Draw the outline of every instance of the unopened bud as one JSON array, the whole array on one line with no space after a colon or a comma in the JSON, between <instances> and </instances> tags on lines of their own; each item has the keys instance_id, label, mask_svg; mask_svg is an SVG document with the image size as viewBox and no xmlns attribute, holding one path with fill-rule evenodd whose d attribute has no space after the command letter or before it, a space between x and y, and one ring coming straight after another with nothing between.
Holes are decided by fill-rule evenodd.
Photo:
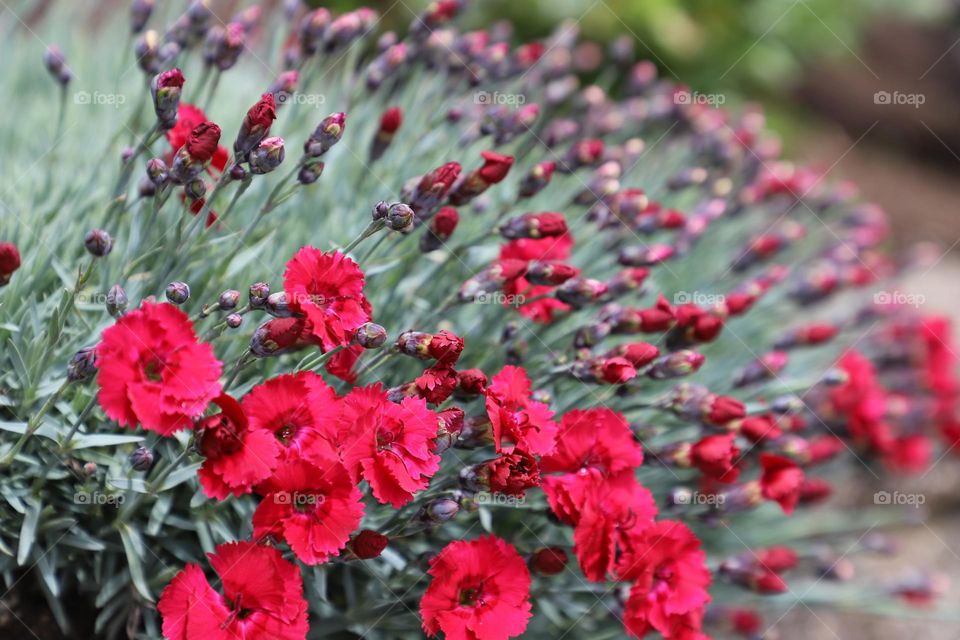
<instances>
[{"instance_id":1,"label":"unopened bud","mask_svg":"<svg viewBox=\"0 0 960 640\"><path fill-rule=\"evenodd\" d=\"M240 296L239 290L226 290L220 294L218 301L218 305L221 310L232 310L237 306Z\"/></svg>"},{"instance_id":2,"label":"unopened bud","mask_svg":"<svg viewBox=\"0 0 960 640\"><path fill-rule=\"evenodd\" d=\"M533 570L542 575L551 576L561 573L565 568L568 562L568 555L564 549L557 547L541 548L533 554L530 559L530 566Z\"/></svg>"},{"instance_id":3,"label":"unopened bud","mask_svg":"<svg viewBox=\"0 0 960 640\"><path fill-rule=\"evenodd\" d=\"M426 520L437 523L442 523L451 520L459 512L460 507L457 501L449 498L440 498L425 506L423 512L423 516Z\"/></svg>"},{"instance_id":4,"label":"unopened bud","mask_svg":"<svg viewBox=\"0 0 960 640\"><path fill-rule=\"evenodd\" d=\"M73 75L66 63L65 57L62 51L55 45L50 45L46 50L44 54L44 62L48 71L54 79L62 85L65 86L69 83Z\"/></svg>"},{"instance_id":5,"label":"unopened bud","mask_svg":"<svg viewBox=\"0 0 960 640\"><path fill-rule=\"evenodd\" d=\"M130 12L130 18L131 32L134 34L140 33L143 29L148 21L154 9L155 4L155 0L133 0Z\"/></svg>"},{"instance_id":6,"label":"unopened bud","mask_svg":"<svg viewBox=\"0 0 960 640\"><path fill-rule=\"evenodd\" d=\"M97 372L95 347L86 347L76 352L71 358L67 367L67 380L70 382L79 382L90 378Z\"/></svg>"},{"instance_id":7,"label":"unopened bud","mask_svg":"<svg viewBox=\"0 0 960 640\"><path fill-rule=\"evenodd\" d=\"M111 252L113 244L111 237L106 231L99 229L94 229L86 233L84 240L85 247L89 253L96 257L103 257L107 255Z\"/></svg>"},{"instance_id":8,"label":"unopened bud","mask_svg":"<svg viewBox=\"0 0 960 640\"><path fill-rule=\"evenodd\" d=\"M310 137L304 144L304 152L307 156L316 157L323 155L325 153L341 139L345 126L345 113L338 112L324 118Z\"/></svg>"},{"instance_id":9,"label":"unopened bud","mask_svg":"<svg viewBox=\"0 0 960 640\"><path fill-rule=\"evenodd\" d=\"M277 168L283 161L285 156L284 143L283 138L274 136L266 138L260 142L258 146L250 153L249 160L251 172L258 175L262 175L270 172Z\"/></svg>"},{"instance_id":10,"label":"unopened bud","mask_svg":"<svg viewBox=\"0 0 960 640\"><path fill-rule=\"evenodd\" d=\"M264 305L264 309L271 315L280 318L291 317L295 314L289 308L285 292L282 291L269 295Z\"/></svg>"},{"instance_id":11,"label":"unopened bud","mask_svg":"<svg viewBox=\"0 0 960 640\"><path fill-rule=\"evenodd\" d=\"M105 301L105 305L108 312L112 317L117 318L125 311L128 305L128 298L126 292L119 284L115 284L108 292Z\"/></svg>"},{"instance_id":12,"label":"unopened bud","mask_svg":"<svg viewBox=\"0 0 960 640\"><path fill-rule=\"evenodd\" d=\"M413 225L414 215L413 209L404 203L395 203L389 207L385 221L386 227L394 231L405 232L411 230Z\"/></svg>"},{"instance_id":13,"label":"unopened bud","mask_svg":"<svg viewBox=\"0 0 960 640\"><path fill-rule=\"evenodd\" d=\"M205 196L207 189L205 182L201 179L194 179L187 183L184 188L184 192L187 197L193 200L200 200Z\"/></svg>"},{"instance_id":14,"label":"unopened bud","mask_svg":"<svg viewBox=\"0 0 960 640\"><path fill-rule=\"evenodd\" d=\"M186 283L179 281L169 283L165 290L165 297L171 302L178 305L186 302L190 297L190 288Z\"/></svg>"},{"instance_id":15,"label":"unopened bud","mask_svg":"<svg viewBox=\"0 0 960 640\"><path fill-rule=\"evenodd\" d=\"M251 285L249 289L249 303L252 308L259 308L265 305L270 294L270 288L268 284L263 282L259 282Z\"/></svg>"},{"instance_id":16,"label":"unopened bud","mask_svg":"<svg viewBox=\"0 0 960 640\"><path fill-rule=\"evenodd\" d=\"M168 169L166 164L161 158L153 158L147 162L147 177L158 187L162 186L168 181L169 177Z\"/></svg>"},{"instance_id":17,"label":"unopened bud","mask_svg":"<svg viewBox=\"0 0 960 640\"><path fill-rule=\"evenodd\" d=\"M241 326L243 318L240 314L236 313L232 313L227 316L225 320L226 323L229 328L237 328Z\"/></svg>"},{"instance_id":18,"label":"unopened bud","mask_svg":"<svg viewBox=\"0 0 960 640\"><path fill-rule=\"evenodd\" d=\"M150 470L154 464L155 458L153 451L145 447L138 447L129 456L130 465L134 470L144 472Z\"/></svg>"},{"instance_id":19,"label":"unopened bud","mask_svg":"<svg viewBox=\"0 0 960 640\"><path fill-rule=\"evenodd\" d=\"M387 332L385 328L378 324L369 322L360 326L356 332L356 343L366 349L372 349L381 347L386 342L387 336Z\"/></svg>"}]
</instances>

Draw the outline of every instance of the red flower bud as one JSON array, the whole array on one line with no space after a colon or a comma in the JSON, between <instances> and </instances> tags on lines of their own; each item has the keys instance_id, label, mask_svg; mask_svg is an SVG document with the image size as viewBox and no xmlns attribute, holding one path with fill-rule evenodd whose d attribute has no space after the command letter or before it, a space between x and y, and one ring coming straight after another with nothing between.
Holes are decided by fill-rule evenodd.
<instances>
[{"instance_id":1,"label":"red flower bud","mask_svg":"<svg viewBox=\"0 0 960 640\"><path fill-rule=\"evenodd\" d=\"M838 437L831 435L824 435L808 440L808 456L809 456L807 464L811 465L821 463L831 459L846 449L846 445Z\"/></svg>"},{"instance_id":2,"label":"red flower bud","mask_svg":"<svg viewBox=\"0 0 960 640\"><path fill-rule=\"evenodd\" d=\"M760 458L762 471L760 481L763 498L777 502L788 516L793 510L799 499L800 491L804 478L804 473L796 463L786 457L764 453Z\"/></svg>"},{"instance_id":3,"label":"red flower bud","mask_svg":"<svg viewBox=\"0 0 960 640\"><path fill-rule=\"evenodd\" d=\"M644 342L638 342L634 343L630 343L619 346L607 354L607 356L615 355L623 357L631 363L634 367L639 368L644 367L655 359L659 354L659 349L654 345Z\"/></svg>"},{"instance_id":4,"label":"red flower bud","mask_svg":"<svg viewBox=\"0 0 960 640\"><path fill-rule=\"evenodd\" d=\"M762 416L753 416L747 417L737 423L737 427L740 434L753 443L759 443L779 437L783 434L773 417L768 415ZM728 423L727 427L732 426Z\"/></svg>"},{"instance_id":5,"label":"red flower bud","mask_svg":"<svg viewBox=\"0 0 960 640\"><path fill-rule=\"evenodd\" d=\"M403 117L402 110L398 107L394 106L387 109L381 116L379 133L391 136L398 131L402 123Z\"/></svg>"},{"instance_id":6,"label":"red flower bud","mask_svg":"<svg viewBox=\"0 0 960 640\"><path fill-rule=\"evenodd\" d=\"M800 497L799 502L802 504L814 504L825 500L831 496L833 492L833 487L828 481L818 478L805 478L800 490Z\"/></svg>"},{"instance_id":7,"label":"red flower bud","mask_svg":"<svg viewBox=\"0 0 960 640\"><path fill-rule=\"evenodd\" d=\"M551 576L561 573L565 568L568 562L568 555L564 549L556 547L541 548L531 556L530 563L530 567L535 571L543 575Z\"/></svg>"},{"instance_id":8,"label":"red flower bud","mask_svg":"<svg viewBox=\"0 0 960 640\"><path fill-rule=\"evenodd\" d=\"M567 225L563 214L552 212L528 213L509 220L500 226L500 234L509 239L528 238L538 238L562 236L567 233Z\"/></svg>"},{"instance_id":9,"label":"red flower bud","mask_svg":"<svg viewBox=\"0 0 960 640\"><path fill-rule=\"evenodd\" d=\"M484 165L478 170L480 176L488 185L498 183L504 179L512 166L514 161L513 156L502 155L491 151L484 151L480 153L484 160Z\"/></svg>"},{"instance_id":10,"label":"red flower bud","mask_svg":"<svg viewBox=\"0 0 960 640\"><path fill-rule=\"evenodd\" d=\"M531 262L529 266L525 277L531 284L549 286L557 286L580 274L580 270L572 266L560 263Z\"/></svg>"},{"instance_id":11,"label":"red flower bud","mask_svg":"<svg viewBox=\"0 0 960 640\"><path fill-rule=\"evenodd\" d=\"M705 437L693 445L690 452L692 465L699 469L704 475L722 482L734 482L739 475L739 470L736 465L740 456L740 449L734 445L735 434L724 434Z\"/></svg>"},{"instance_id":12,"label":"red flower bud","mask_svg":"<svg viewBox=\"0 0 960 640\"><path fill-rule=\"evenodd\" d=\"M357 558L363 560L379 557L390 541L388 537L372 530L366 529L362 529L349 540L348 547L351 553Z\"/></svg>"},{"instance_id":13,"label":"red flower bud","mask_svg":"<svg viewBox=\"0 0 960 640\"><path fill-rule=\"evenodd\" d=\"M234 150L238 158L251 151L268 135L273 122L276 118L276 103L272 93L264 93L256 104L250 108L244 118L234 144Z\"/></svg>"},{"instance_id":14,"label":"red flower bud","mask_svg":"<svg viewBox=\"0 0 960 640\"><path fill-rule=\"evenodd\" d=\"M754 554L759 565L767 569L776 573L780 573L795 568L798 562L798 558L796 552L792 549L786 546L778 545L754 551Z\"/></svg>"},{"instance_id":15,"label":"red flower bud","mask_svg":"<svg viewBox=\"0 0 960 640\"><path fill-rule=\"evenodd\" d=\"M433 336L427 346L427 354L431 357L437 360L437 365L452 366L458 360L464 347L464 343L463 339L449 331L443 330Z\"/></svg>"},{"instance_id":16,"label":"red flower bud","mask_svg":"<svg viewBox=\"0 0 960 640\"><path fill-rule=\"evenodd\" d=\"M487 461L477 472L480 482L493 493L517 496L523 496L526 489L536 487L540 485L539 467L536 459L528 453L515 449L512 453L502 454L497 458Z\"/></svg>"},{"instance_id":17,"label":"red flower bud","mask_svg":"<svg viewBox=\"0 0 960 640\"><path fill-rule=\"evenodd\" d=\"M15 271L21 266L21 257L18 248L12 243L8 242L0 243L0 286L6 285Z\"/></svg>"},{"instance_id":18,"label":"red flower bud","mask_svg":"<svg viewBox=\"0 0 960 640\"><path fill-rule=\"evenodd\" d=\"M622 384L635 377L637 372L635 367L626 358L620 357L606 358L600 362L600 373L599 378L603 381L609 384Z\"/></svg>"},{"instance_id":19,"label":"red flower bud","mask_svg":"<svg viewBox=\"0 0 960 640\"><path fill-rule=\"evenodd\" d=\"M463 370L457 372L457 387L458 391L468 396L478 395L484 393L489 380L482 370L474 368Z\"/></svg>"},{"instance_id":20,"label":"red flower bud","mask_svg":"<svg viewBox=\"0 0 960 640\"><path fill-rule=\"evenodd\" d=\"M745 405L741 402L733 398L725 396L713 396L708 404L705 408L703 418L710 424L721 426L731 421L743 418L746 414Z\"/></svg>"},{"instance_id":21,"label":"red flower bud","mask_svg":"<svg viewBox=\"0 0 960 640\"><path fill-rule=\"evenodd\" d=\"M200 124L192 130L185 145L188 153L191 159L197 162L206 163L210 161L217 149L221 133L220 127L211 122L207 121Z\"/></svg>"}]
</instances>

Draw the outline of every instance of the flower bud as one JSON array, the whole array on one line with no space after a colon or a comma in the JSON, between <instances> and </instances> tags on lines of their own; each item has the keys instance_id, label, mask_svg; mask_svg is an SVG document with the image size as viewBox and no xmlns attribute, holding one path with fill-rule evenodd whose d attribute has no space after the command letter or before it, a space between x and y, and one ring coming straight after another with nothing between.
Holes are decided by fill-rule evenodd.
<instances>
[{"instance_id":1,"label":"flower bud","mask_svg":"<svg viewBox=\"0 0 960 640\"><path fill-rule=\"evenodd\" d=\"M413 229L414 213L412 208L406 204L402 203L395 203L390 206L385 220L386 228L403 233L408 232Z\"/></svg>"},{"instance_id":2,"label":"flower bud","mask_svg":"<svg viewBox=\"0 0 960 640\"><path fill-rule=\"evenodd\" d=\"M21 265L21 256L17 247L12 242L0 242L0 286L4 286L8 284L14 272L18 270Z\"/></svg>"},{"instance_id":3,"label":"flower bud","mask_svg":"<svg viewBox=\"0 0 960 640\"><path fill-rule=\"evenodd\" d=\"M232 310L237 306L240 296L240 292L236 290L227 290L221 293L218 299L218 305L221 310Z\"/></svg>"},{"instance_id":4,"label":"flower bud","mask_svg":"<svg viewBox=\"0 0 960 640\"><path fill-rule=\"evenodd\" d=\"M165 292L166 299L175 304L184 304L190 297L190 288L186 283L179 281L174 281L167 285Z\"/></svg>"},{"instance_id":5,"label":"flower bud","mask_svg":"<svg viewBox=\"0 0 960 640\"><path fill-rule=\"evenodd\" d=\"M264 309L272 316L280 318L292 317L295 313L289 307L285 292L281 291L269 295L264 305Z\"/></svg>"},{"instance_id":6,"label":"flower bud","mask_svg":"<svg viewBox=\"0 0 960 640\"><path fill-rule=\"evenodd\" d=\"M573 278L568 280L556 290L556 298L576 309L597 301L607 293L607 287L605 283L593 279L577 278Z\"/></svg>"},{"instance_id":7,"label":"flower bud","mask_svg":"<svg viewBox=\"0 0 960 640\"><path fill-rule=\"evenodd\" d=\"M277 318L269 321L259 326L252 335L249 349L254 355L261 358L279 355L297 350L309 344L303 336L305 324L304 320L300 318Z\"/></svg>"},{"instance_id":8,"label":"flower bud","mask_svg":"<svg viewBox=\"0 0 960 640\"><path fill-rule=\"evenodd\" d=\"M51 76L64 87L71 81L73 75L66 63L65 57L62 51L55 45L49 45L45 51L44 56L44 63Z\"/></svg>"},{"instance_id":9,"label":"flower bud","mask_svg":"<svg viewBox=\"0 0 960 640\"><path fill-rule=\"evenodd\" d=\"M96 257L103 257L107 255L111 252L113 244L112 239L106 231L99 229L94 229L86 233L84 240L85 247L90 254Z\"/></svg>"},{"instance_id":10,"label":"flower bud","mask_svg":"<svg viewBox=\"0 0 960 640\"><path fill-rule=\"evenodd\" d=\"M389 537L369 529L363 529L349 539L351 540L347 544L348 551L355 557L362 560L379 557L389 543Z\"/></svg>"},{"instance_id":11,"label":"flower bud","mask_svg":"<svg viewBox=\"0 0 960 640\"><path fill-rule=\"evenodd\" d=\"M264 93L256 104L250 108L244 118L233 146L236 158L243 158L268 136L272 124L276 117L276 105L274 97L271 93Z\"/></svg>"},{"instance_id":12,"label":"flower bud","mask_svg":"<svg viewBox=\"0 0 960 640\"><path fill-rule=\"evenodd\" d=\"M153 100L155 113L157 117L158 127L163 130L170 130L176 123L182 90L185 80L180 68L175 68L163 72L155 76L151 83L151 93Z\"/></svg>"},{"instance_id":13,"label":"flower bud","mask_svg":"<svg viewBox=\"0 0 960 640\"><path fill-rule=\"evenodd\" d=\"M128 304L128 298L126 292L119 284L114 284L108 292L105 301L105 305L108 312L113 318L119 318L127 308Z\"/></svg>"},{"instance_id":14,"label":"flower bud","mask_svg":"<svg viewBox=\"0 0 960 640\"><path fill-rule=\"evenodd\" d=\"M568 555L564 549L557 547L549 547L537 550L530 558L530 568L542 575L550 576L559 574L564 570L568 562Z\"/></svg>"},{"instance_id":15,"label":"flower bud","mask_svg":"<svg viewBox=\"0 0 960 640\"><path fill-rule=\"evenodd\" d=\"M147 177L152 183L158 187L163 186L168 181L169 177L168 169L166 164L161 158L153 158L147 162Z\"/></svg>"},{"instance_id":16,"label":"flower bud","mask_svg":"<svg viewBox=\"0 0 960 640\"><path fill-rule=\"evenodd\" d=\"M502 155L491 151L484 151L480 153L484 161L483 166L464 177L450 194L449 199L451 204L456 205L465 204L488 189L489 187L502 181L506 176L513 164L514 160L513 156Z\"/></svg>"},{"instance_id":17,"label":"flower bud","mask_svg":"<svg viewBox=\"0 0 960 640\"><path fill-rule=\"evenodd\" d=\"M545 161L539 163L532 168L530 172L521 182L519 188L519 198L530 198L537 194L550 183L553 174L556 168L556 163L551 161Z\"/></svg>"},{"instance_id":18,"label":"flower bud","mask_svg":"<svg viewBox=\"0 0 960 640\"><path fill-rule=\"evenodd\" d=\"M666 379L685 376L697 371L703 363L705 359L702 354L688 350L681 350L660 357L653 362L650 368L645 374L649 377L655 379Z\"/></svg>"},{"instance_id":19,"label":"flower bud","mask_svg":"<svg viewBox=\"0 0 960 640\"><path fill-rule=\"evenodd\" d=\"M90 378L97 373L95 347L86 347L76 352L71 358L67 367L67 380L70 382L79 382Z\"/></svg>"},{"instance_id":20,"label":"flower bud","mask_svg":"<svg viewBox=\"0 0 960 640\"><path fill-rule=\"evenodd\" d=\"M260 308L265 305L270 294L270 288L268 284L263 282L260 282L250 285L248 294L249 303L252 308Z\"/></svg>"},{"instance_id":21,"label":"flower bud","mask_svg":"<svg viewBox=\"0 0 960 640\"><path fill-rule=\"evenodd\" d=\"M242 181L248 178L248 172L242 165L238 164L234 164L230 169L229 174L231 179L235 181Z\"/></svg>"},{"instance_id":22,"label":"flower bud","mask_svg":"<svg viewBox=\"0 0 960 640\"><path fill-rule=\"evenodd\" d=\"M303 185L308 185L316 182L322 174L326 164L318 160L307 160L298 173L298 182Z\"/></svg>"},{"instance_id":23,"label":"flower bud","mask_svg":"<svg viewBox=\"0 0 960 640\"><path fill-rule=\"evenodd\" d=\"M250 169L253 174L262 175L270 172L277 168L283 161L285 156L284 141L281 137L270 137L262 140L256 148L250 153L249 157Z\"/></svg>"},{"instance_id":24,"label":"flower bud","mask_svg":"<svg viewBox=\"0 0 960 640\"><path fill-rule=\"evenodd\" d=\"M370 151L370 161L373 162L380 158L392 142L395 135L402 123L403 118L402 111L399 107L394 106L387 109L382 115L380 121L380 125L372 140Z\"/></svg>"},{"instance_id":25,"label":"flower bud","mask_svg":"<svg viewBox=\"0 0 960 640\"><path fill-rule=\"evenodd\" d=\"M502 236L508 239L531 238L535 239L561 236L567 233L567 224L562 213L544 212L546 213L528 213L509 220L498 227Z\"/></svg>"},{"instance_id":26,"label":"flower bud","mask_svg":"<svg viewBox=\"0 0 960 640\"><path fill-rule=\"evenodd\" d=\"M328 9L321 7L312 11L305 16L300 23L299 34L300 43L303 53L308 56L312 55L318 52L323 39L324 34L331 21L331 14Z\"/></svg>"},{"instance_id":27,"label":"flower bud","mask_svg":"<svg viewBox=\"0 0 960 640\"><path fill-rule=\"evenodd\" d=\"M204 43L203 58L208 65L214 66L221 72L228 70L236 64L244 48L246 40L246 30L243 24L232 22L224 27L217 25L207 31L207 36Z\"/></svg>"},{"instance_id":28,"label":"flower bud","mask_svg":"<svg viewBox=\"0 0 960 640\"><path fill-rule=\"evenodd\" d=\"M153 466L155 462L155 457L153 451L145 447L139 447L130 454L129 459L131 467L136 471L145 472L150 470Z\"/></svg>"},{"instance_id":29,"label":"flower bud","mask_svg":"<svg viewBox=\"0 0 960 640\"><path fill-rule=\"evenodd\" d=\"M225 322L229 328L237 328L241 326L244 317L237 313L233 313L226 316Z\"/></svg>"},{"instance_id":30,"label":"flower bud","mask_svg":"<svg viewBox=\"0 0 960 640\"><path fill-rule=\"evenodd\" d=\"M202 179L197 178L190 181L184 186L184 193L188 199L196 201L202 200L207 191L207 187L205 183Z\"/></svg>"},{"instance_id":31,"label":"flower bud","mask_svg":"<svg viewBox=\"0 0 960 640\"><path fill-rule=\"evenodd\" d=\"M310 157L318 157L324 154L341 139L345 128L345 113L338 112L324 118L315 130L304 144L304 153Z\"/></svg>"},{"instance_id":32,"label":"flower bud","mask_svg":"<svg viewBox=\"0 0 960 640\"><path fill-rule=\"evenodd\" d=\"M276 105L278 108L290 99L296 90L299 80L299 72L296 70L289 70L280 73L275 81L268 87L268 92L274 97Z\"/></svg>"},{"instance_id":33,"label":"flower bud","mask_svg":"<svg viewBox=\"0 0 960 640\"><path fill-rule=\"evenodd\" d=\"M447 194L461 173L461 164L454 162L449 162L422 176L411 191L408 198L404 198L418 215L423 219L428 219Z\"/></svg>"},{"instance_id":34,"label":"flower bud","mask_svg":"<svg viewBox=\"0 0 960 640\"><path fill-rule=\"evenodd\" d=\"M134 55L137 62L142 71L152 76L159 72L162 67L160 49L160 43L158 34L152 30L148 30L139 37L136 42L134 48Z\"/></svg>"},{"instance_id":35,"label":"flower bud","mask_svg":"<svg viewBox=\"0 0 960 640\"><path fill-rule=\"evenodd\" d=\"M378 324L369 322L360 326L356 332L356 343L366 349L372 349L381 347L385 344L387 337L387 332L385 328Z\"/></svg>"},{"instance_id":36,"label":"flower bud","mask_svg":"<svg viewBox=\"0 0 960 640\"><path fill-rule=\"evenodd\" d=\"M525 277L532 285L557 286L580 274L579 269L569 265L558 263L539 262L535 261L529 264Z\"/></svg>"},{"instance_id":37,"label":"flower bud","mask_svg":"<svg viewBox=\"0 0 960 640\"><path fill-rule=\"evenodd\" d=\"M451 520L459 512L460 507L457 501L449 498L440 498L433 501L424 507L422 513L422 518L428 521L436 523L442 523Z\"/></svg>"},{"instance_id":38,"label":"flower bud","mask_svg":"<svg viewBox=\"0 0 960 640\"><path fill-rule=\"evenodd\" d=\"M156 0L133 0L130 12L130 17L131 33L136 34L141 32L149 20L154 8Z\"/></svg>"},{"instance_id":39,"label":"flower bud","mask_svg":"<svg viewBox=\"0 0 960 640\"><path fill-rule=\"evenodd\" d=\"M425 253L436 249L443 245L453 234L459 222L459 215L456 209L452 207L442 207L430 221L426 232L421 236L420 243L420 249Z\"/></svg>"}]
</instances>

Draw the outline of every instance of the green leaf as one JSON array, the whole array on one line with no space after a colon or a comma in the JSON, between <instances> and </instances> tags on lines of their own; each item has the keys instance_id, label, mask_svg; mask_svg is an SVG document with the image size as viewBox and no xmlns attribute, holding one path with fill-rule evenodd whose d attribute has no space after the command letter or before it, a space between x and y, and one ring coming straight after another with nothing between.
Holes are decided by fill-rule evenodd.
<instances>
[{"instance_id":1,"label":"green leaf","mask_svg":"<svg viewBox=\"0 0 960 640\"><path fill-rule=\"evenodd\" d=\"M183 467L171 473L164 481L158 491L163 492L173 488L192 478L196 477L197 472L202 465L202 462Z\"/></svg>"},{"instance_id":2,"label":"green leaf","mask_svg":"<svg viewBox=\"0 0 960 640\"><path fill-rule=\"evenodd\" d=\"M109 477L105 480L108 484L119 489L128 490L145 494L150 492L145 481L139 478L125 478Z\"/></svg>"},{"instance_id":3,"label":"green leaf","mask_svg":"<svg viewBox=\"0 0 960 640\"><path fill-rule=\"evenodd\" d=\"M128 567L133 584L138 593L148 601L153 602L153 597L147 582L143 566L145 548L143 540L138 530L127 523L119 523L117 527L119 531L128 562Z\"/></svg>"},{"instance_id":4,"label":"green leaf","mask_svg":"<svg viewBox=\"0 0 960 640\"><path fill-rule=\"evenodd\" d=\"M75 437L71 446L74 449L82 449L96 447L103 447L142 442L145 439L141 436L129 435L99 434L90 434Z\"/></svg>"},{"instance_id":5,"label":"green leaf","mask_svg":"<svg viewBox=\"0 0 960 640\"><path fill-rule=\"evenodd\" d=\"M41 503L32 499L28 501L27 511L21 527L18 551L17 556L17 562L19 566L24 566L29 556L36 538L36 532L42 507Z\"/></svg>"}]
</instances>

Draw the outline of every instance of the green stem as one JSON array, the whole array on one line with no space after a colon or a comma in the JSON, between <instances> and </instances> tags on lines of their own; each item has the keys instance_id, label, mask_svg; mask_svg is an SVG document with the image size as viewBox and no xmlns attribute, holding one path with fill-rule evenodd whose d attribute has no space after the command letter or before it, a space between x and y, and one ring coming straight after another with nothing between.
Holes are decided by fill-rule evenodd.
<instances>
[{"instance_id":1,"label":"green stem","mask_svg":"<svg viewBox=\"0 0 960 640\"><path fill-rule=\"evenodd\" d=\"M0 466L5 467L11 465L17 455L18 455L32 435L38 430L42 423L42 419L46 414L61 397L69 385L69 381L65 381L44 403L40 408L29 420L24 432L4 458Z\"/></svg>"}]
</instances>

